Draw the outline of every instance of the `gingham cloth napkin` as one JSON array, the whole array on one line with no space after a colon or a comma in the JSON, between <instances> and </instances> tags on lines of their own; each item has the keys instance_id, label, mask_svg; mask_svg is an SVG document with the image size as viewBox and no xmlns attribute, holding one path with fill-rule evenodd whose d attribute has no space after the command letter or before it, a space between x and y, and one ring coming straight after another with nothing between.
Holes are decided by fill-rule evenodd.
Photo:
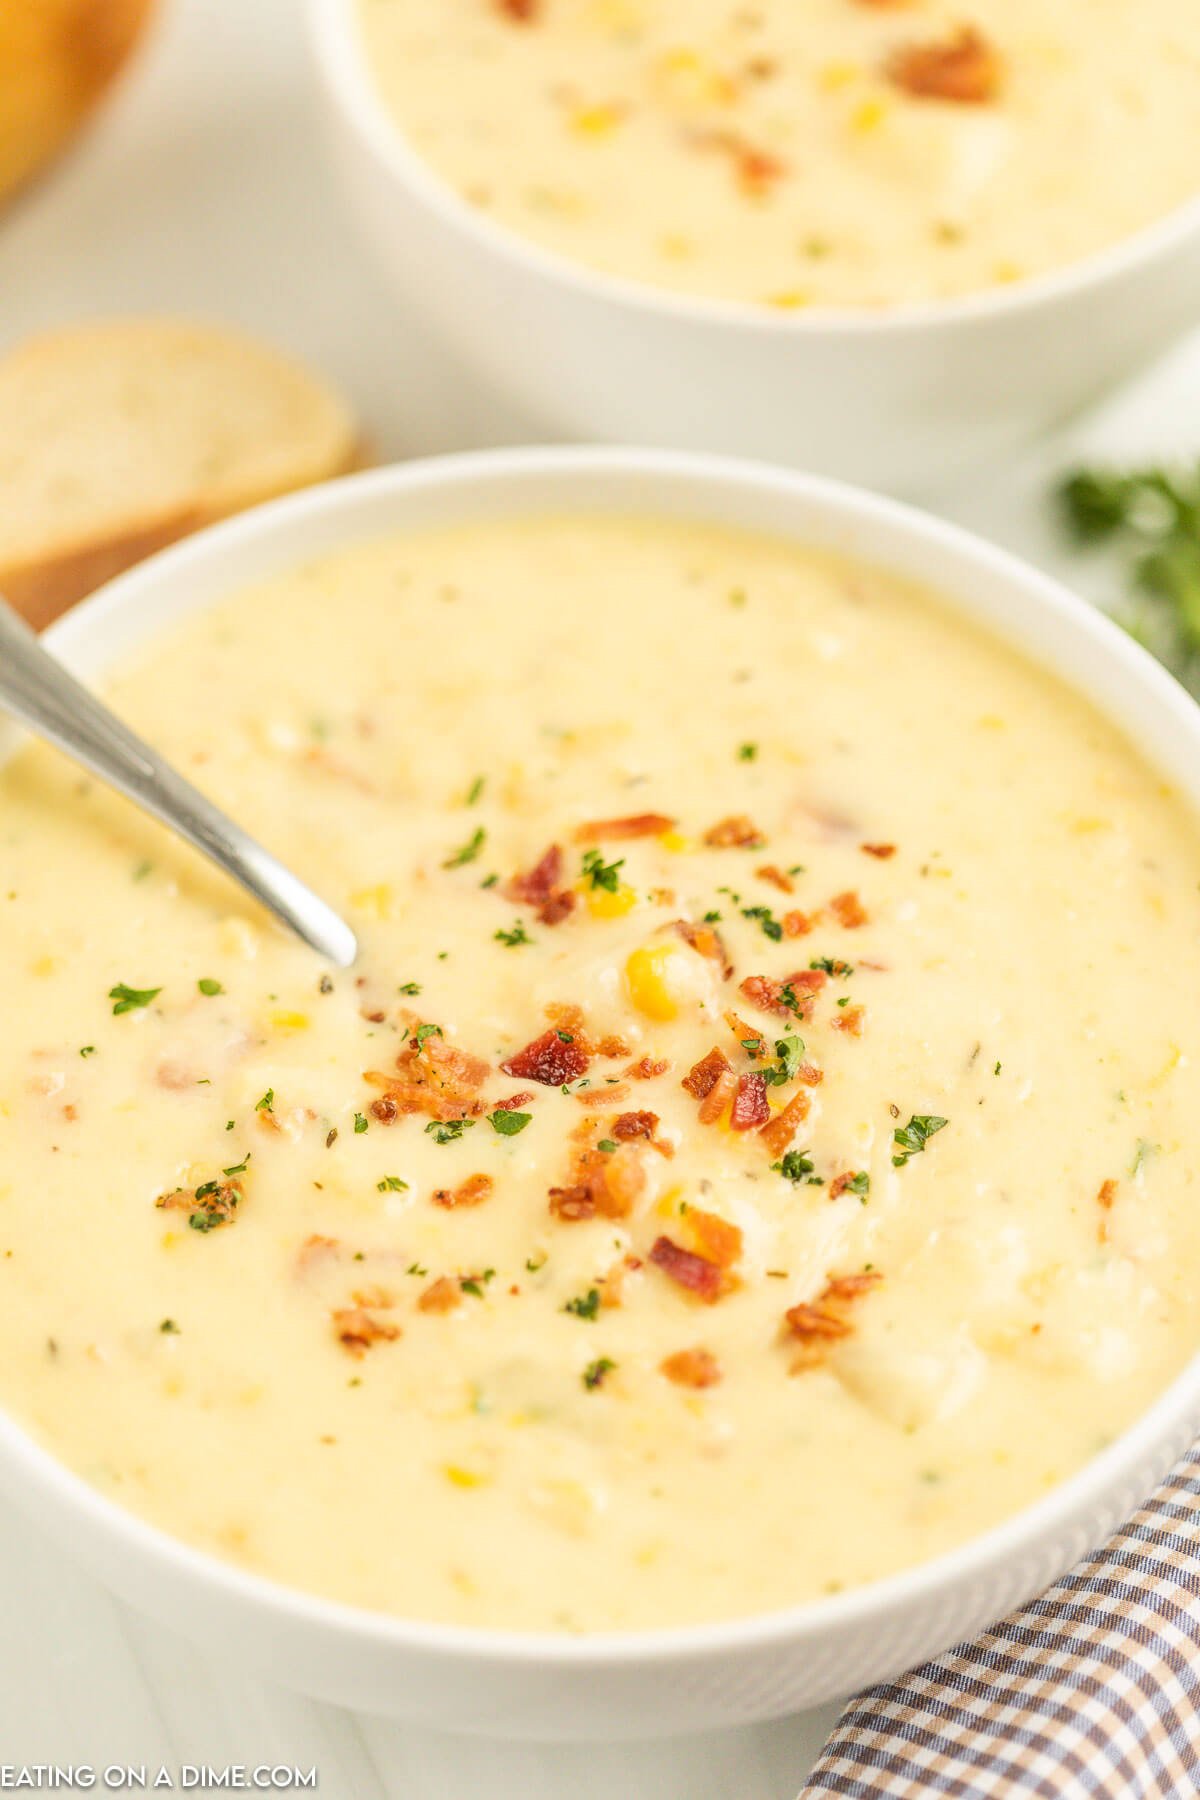
<instances>
[{"instance_id":1,"label":"gingham cloth napkin","mask_svg":"<svg viewBox=\"0 0 1200 1800\"><path fill-rule=\"evenodd\" d=\"M970 1643L960 1645L897 1681L870 1689L848 1704L799 1800L919 1800L942 1795L967 1800L1195 1800L1200 1794L1200 1450L1197 1444L1155 1494L1111 1540L1033 1602Z\"/></svg>"}]
</instances>

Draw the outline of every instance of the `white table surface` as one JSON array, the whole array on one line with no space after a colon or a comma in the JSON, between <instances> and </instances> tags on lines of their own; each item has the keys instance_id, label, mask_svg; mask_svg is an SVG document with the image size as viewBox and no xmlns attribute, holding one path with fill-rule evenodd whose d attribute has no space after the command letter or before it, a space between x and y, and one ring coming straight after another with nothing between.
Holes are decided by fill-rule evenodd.
<instances>
[{"instance_id":1,"label":"white table surface","mask_svg":"<svg viewBox=\"0 0 1200 1800\"><path fill-rule=\"evenodd\" d=\"M522 421L463 377L416 325L399 316L341 204L318 137L298 0L159 0L164 14L139 65L84 146L0 220L0 347L42 326L105 312L164 310L222 317L267 335L336 376L359 408L382 458L520 440L531 435ZM261 1761L318 1766L324 1800L622 1800L786 1800L797 1791L836 1711L703 1739L618 1747L537 1747L458 1740L341 1711L274 1688L132 1614L50 1548L25 1521L0 1508L0 1763L252 1764ZM937 499L939 509L1062 573L1103 601L1112 575L1066 559L1043 504L1048 478L1082 453L1126 457L1200 448L1200 334L1118 395L1009 467Z\"/></svg>"}]
</instances>

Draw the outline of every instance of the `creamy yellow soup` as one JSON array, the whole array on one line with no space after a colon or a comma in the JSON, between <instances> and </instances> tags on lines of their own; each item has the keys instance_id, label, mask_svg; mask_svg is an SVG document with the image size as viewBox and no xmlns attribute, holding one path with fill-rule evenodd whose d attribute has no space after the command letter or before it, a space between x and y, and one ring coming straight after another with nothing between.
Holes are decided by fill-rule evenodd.
<instances>
[{"instance_id":1,"label":"creamy yellow soup","mask_svg":"<svg viewBox=\"0 0 1200 1800\"><path fill-rule=\"evenodd\" d=\"M278 1580L407 1617L578 1631L722 1618L832 1593L942 1552L1039 1497L1113 1438L1179 1370L1200 1336L1200 1209L1197 1192L1200 846L1194 819L1108 724L1056 683L889 575L769 540L677 522L555 518L434 530L353 548L241 593L168 633L111 684L116 708L347 913L362 939L356 970L330 972L167 835L43 747L24 748L0 775L0 1400L99 1491L190 1542Z\"/></svg>"},{"instance_id":2,"label":"creamy yellow soup","mask_svg":"<svg viewBox=\"0 0 1200 1800\"><path fill-rule=\"evenodd\" d=\"M752 0L410 0L358 0L363 43L382 96L410 145L474 207L547 248L611 274L696 295L782 307L880 306L957 296L1047 272L1106 247L1189 200L1200 185L1200 10L1185 0Z\"/></svg>"}]
</instances>

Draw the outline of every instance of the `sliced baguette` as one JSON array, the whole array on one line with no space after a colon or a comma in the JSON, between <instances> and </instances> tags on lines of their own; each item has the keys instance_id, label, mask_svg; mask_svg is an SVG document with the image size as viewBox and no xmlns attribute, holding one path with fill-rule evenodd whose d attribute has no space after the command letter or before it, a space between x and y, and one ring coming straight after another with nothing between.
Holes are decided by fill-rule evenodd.
<instances>
[{"instance_id":1,"label":"sliced baguette","mask_svg":"<svg viewBox=\"0 0 1200 1800\"><path fill-rule=\"evenodd\" d=\"M350 411L329 387L267 346L220 327L163 319L129 319L90 324L38 336L0 360L0 589L38 628L129 564L208 523L278 494L345 472L363 460Z\"/></svg>"},{"instance_id":2,"label":"sliced baguette","mask_svg":"<svg viewBox=\"0 0 1200 1800\"><path fill-rule=\"evenodd\" d=\"M24 183L69 142L125 64L151 10L152 0L0 0L0 200Z\"/></svg>"}]
</instances>

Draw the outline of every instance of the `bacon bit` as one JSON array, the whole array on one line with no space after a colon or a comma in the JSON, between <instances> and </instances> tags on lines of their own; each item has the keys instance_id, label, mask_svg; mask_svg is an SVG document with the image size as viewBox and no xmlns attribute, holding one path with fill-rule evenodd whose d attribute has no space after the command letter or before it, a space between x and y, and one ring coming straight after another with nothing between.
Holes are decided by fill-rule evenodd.
<instances>
[{"instance_id":1,"label":"bacon bit","mask_svg":"<svg viewBox=\"0 0 1200 1800\"><path fill-rule=\"evenodd\" d=\"M836 1030L857 1038L862 1037L865 1008L861 1005L855 1005L836 1011L832 1019L832 1026Z\"/></svg>"},{"instance_id":2,"label":"bacon bit","mask_svg":"<svg viewBox=\"0 0 1200 1800\"><path fill-rule=\"evenodd\" d=\"M910 95L961 104L982 104L995 100L1000 87L1002 68L1000 56L977 27L967 24L943 42L907 45L897 50L885 65L885 74L892 83Z\"/></svg>"},{"instance_id":3,"label":"bacon bit","mask_svg":"<svg viewBox=\"0 0 1200 1800\"><path fill-rule=\"evenodd\" d=\"M202 1229L210 1230L234 1224L236 1211L244 1197L244 1189L240 1180L234 1179L218 1183L205 1183L193 1190L178 1189L160 1196L155 1201L155 1208L184 1211L191 1217L202 1218L205 1222Z\"/></svg>"},{"instance_id":4,"label":"bacon bit","mask_svg":"<svg viewBox=\"0 0 1200 1800\"><path fill-rule=\"evenodd\" d=\"M389 1321L379 1319L362 1304L349 1308L334 1310L331 1316L335 1335L344 1348L356 1359L361 1359L372 1344L378 1341L393 1341L401 1335L401 1327Z\"/></svg>"},{"instance_id":5,"label":"bacon bit","mask_svg":"<svg viewBox=\"0 0 1200 1800\"><path fill-rule=\"evenodd\" d=\"M731 1126L734 1131L745 1131L757 1128L769 1120L771 1116L769 1103L767 1099L765 1076L760 1072L747 1072L739 1076L731 1114Z\"/></svg>"},{"instance_id":6,"label":"bacon bit","mask_svg":"<svg viewBox=\"0 0 1200 1800\"><path fill-rule=\"evenodd\" d=\"M709 130L692 134L692 141L700 147L721 151L730 157L738 184L746 195L753 198L763 198L775 183L787 173L787 166L780 158L751 144L736 131Z\"/></svg>"},{"instance_id":7,"label":"bacon bit","mask_svg":"<svg viewBox=\"0 0 1200 1800\"><path fill-rule=\"evenodd\" d=\"M596 1047L596 1052L600 1057L612 1060L629 1054L630 1046L626 1040L617 1034L610 1034L600 1039Z\"/></svg>"},{"instance_id":8,"label":"bacon bit","mask_svg":"<svg viewBox=\"0 0 1200 1800\"><path fill-rule=\"evenodd\" d=\"M712 1089L701 1103L698 1112L698 1121L704 1125L717 1123L731 1105L737 1092L737 1079L730 1068L721 1073Z\"/></svg>"},{"instance_id":9,"label":"bacon bit","mask_svg":"<svg viewBox=\"0 0 1200 1800\"><path fill-rule=\"evenodd\" d=\"M738 990L751 1004L784 1017L806 1019L810 1016L813 999L827 984L828 977L823 970L797 971L783 980L762 976L750 976L742 981ZM794 1003L790 1005L784 991L789 990Z\"/></svg>"},{"instance_id":10,"label":"bacon bit","mask_svg":"<svg viewBox=\"0 0 1200 1800\"><path fill-rule=\"evenodd\" d=\"M564 856L559 845L550 846L532 870L514 875L501 889L507 899L536 908L539 921L549 927L559 923L573 911L577 902L577 895L563 883Z\"/></svg>"},{"instance_id":11,"label":"bacon bit","mask_svg":"<svg viewBox=\"0 0 1200 1800\"><path fill-rule=\"evenodd\" d=\"M511 1111L516 1110L533 1101L535 1097L533 1093L527 1090L523 1090L502 1100L496 1101L493 1110L504 1111Z\"/></svg>"},{"instance_id":12,"label":"bacon bit","mask_svg":"<svg viewBox=\"0 0 1200 1800\"><path fill-rule=\"evenodd\" d=\"M669 1071L671 1066L669 1061L644 1056L625 1070L626 1076L640 1080L656 1079Z\"/></svg>"},{"instance_id":13,"label":"bacon bit","mask_svg":"<svg viewBox=\"0 0 1200 1800\"><path fill-rule=\"evenodd\" d=\"M863 853L879 860L887 860L896 854L897 847L890 843L863 843L860 847Z\"/></svg>"},{"instance_id":14,"label":"bacon bit","mask_svg":"<svg viewBox=\"0 0 1200 1800\"><path fill-rule=\"evenodd\" d=\"M686 920L676 920L673 928L684 941L700 955L719 964L724 978L729 979L733 973L733 966L719 933L711 925L693 923Z\"/></svg>"},{"instance_id":15,"label":"bacon bit","mask_svg":"<svg viewBox=\"0 0 1200 1800\"><path fill-rule=\"evenodd\" d=\"M841 1304L855 1300L881 1283L883 1278L879 1272L867 1271L846 1276L830 1278L820 1298L824 1304Z\"/></svg>"},{"instance_id":16,"label":"bacon bit","mask_svg":"<svg viewBox=\"0 0 1200 1800\"><path fill-rule=\"evenodd\" d=\"M811 914L798 910L791 910L783 915L782 926L785 937L794 938L809 934L814 928L819 918L819 914Z\"/></svg>"},{"instance_id":17,"label":"bacon bit","mask_svg":"<svg viewBox=\"0 0 1200 1800\"><path fill-rule=\"evenodd\" d=\"M786 894L792 894L794 890L794 882L787 874L776 865L772 864L760 866L755 872L757 877L772 884L780 891Z\"/></svg>"},{"instance_id":18,"label":"bacon bit","mask_svg":"<svg viewBox=\"0 0 1200 1800\"><path fill-rule=\"evenodd\" d=\"M854 1326L845 1315L845 1310L882 1280L880 1273L870 1271L858 1274L831 1278L815 1301L794 1306L784 1314L787 1332L801 1344L801 1353L792 1364L791 1373L799 1373L817 1364L832 1342L850 1335Z\"/></svg>"},{"instance_id":19,"label":"bacon bit","mask_svg":"<svg viewBox=\"0 0 1200 1800\"><path fill-rule=\"evenodd\" d=\"M420 1311L428 1313L444 1314L458 1307L462 1302L462 1294L457 1282L447 1277L440 1277L421 1293L417 1301L417 1306Z\"/></svg>"},{"instance_id":20,"label":"bacon bit","mask_svg":"<svg viewBox=\"0 0 1200 1800\"><path fill-rule=\"evenodd\" d=\"M800 1064L797 1070L797 1078L810 1087L817 1087L823 1080L823 1071L806 1061Z\"/></svg>"},{"instance_id":21,"label":"bacon bit","mask_svg":"<svg viewBox=\"0 0 1200 1800\"><path fill-rule=\"evenodd\" d=\"M659 1116L651 1111L630 1111L619 1115L614 1121L612 1127L612 1135L619 1140L639 1138L653 1139L659 1124Z\"/></svg>"},{"instance_id":22,"label":"bacon bit","mask_svg":"<svg viewBox=\"0 0 1200 1800\"><path fill-rule=\"evenodd\" d=\"M1117 1197L1118 1189L1118 1182L1110 1177L1103 1182L1096 1196L1098 1204L1105 1210L1111 1209Z\"/></svg>"},{"instance_id":23,"label":"bacon bit","mask_svg":"<svg viewBox=\"0 0 1200 1800\"><path fill-rule=\"evenodd\" d=\"M663 1360L659 1370L674 1384L695 1389L704 1389L718 1384L722 1378L721 1367L715 1356L705 1348L695 1347L674 1353Z\"/></svg>"},{"instance_id":24,"label":"bacon bit","mask_svg":"<svg viewBox=\"0 0 1200 1800\"><path fill-rule=\"evenodd\" d=\"M725 1054L719 1047L715 1047L695 1065L681 1081L682 1087L700 1101L707 1098L723 1074L730 1071L732 1066Z\"/></svg>"},{"instance_id":25,"label":"bacon bit","mask_svg":"<svg viewBox=\"0 0 1200 1800\"><path fill-rule=\"evenodd\" d=\"M415 1032L397 1058L397 1075L367 1070L363 1078L370 1084L384 1090L384 1100L373 1103L372 1115L387 1124L402 1114L421 1113L438 1120L477 1116L484 1110L477 1091L490 1072L487 1062L444 1041L438 1033L419 1039Z\"/></svg>"},{"instance_id":26,"label":"bacon bit","mask_svg":"<svg viewBox=\"0 0 1200 1800\"><path fill-rule=\"evenodd\" d=\"M296 1257L296 1271L299 1276L306 1278L316 1268L340 1256L340 1245L338 1240L319 1234L311 1234L300 1247Z\"/></svg>"},{"instance_id":27,"label":"bacon bit","mask_svg":"<svg viewBox=\"0 0 1200 1800\"><path fill-rule=\"evenodd\" d=\"M580 825L573 834L577 843L589 843L661 835L675 828L676 820L660 813L648 813L590 822Z\"/></svg>"},{"instance_id":28,"label":"bacon bit","mask_svg":"<svg viewBox=\"0 0 1200 1800\"><path fill-rule=\"evenodd\" d=\"M751 1058L761 1057L766 1052L766 1040L761 1032L747 1023L735 1011L727 1010L723 1015L724 1021L733 1035Z\"/></svg>"},{"instance_id":29,"label":"bacon bit","mask_svg":"<svg viewBox=\"0 0 1200 1800\"><path fill-rule=\"evenodd\" d=\"M470 1176L455 1189L435 1189L432 1196L435 1204L447 1209L472 1207L481 1203L489 1197L495 1186L493 1177L484 1173L477 1173Z\"/></svg>"},{"instance_id":30,"label":"bacon bit","mask_svg":"<svg viewBox=\"0 0 1200 1800\"><path fill-rule=\"evenodd\" d=\"M572 1222L597 1216L612 1218L626 1218L644 1189L647 1180L640 1147L632 1143L624 1143L614 1152L605 1154L588 1147L576 1159L569 1184L549 1190L551 1214L559 1219Z\"/></svg>"},{"instance_id":31,"label":"bacon bit","mask_svg":"<svg viewBox=\"0 0 1200 1800\"><path fill-rule=\"evenodd\" d=\"M817 1339L834 1339L849 1336L852 1330L850 1323L835 1312L819 1302L798 1304L787 1311L785 1317L789 1333L805 1343Z\"/></svg>"},{"instance_id":32,"label":"bacon bit","mask_svg":"<svg viewBox=\"0 0 1200 1800\"><path fill-rule=\"evenodd\" d=\"M707 846L719 848L761 848L767 841L753 821L744 815L732 815L719 821L706 832L703 841Z\"/></svg>"},{"instance_id":33,"label":"bacon bit","mask_svg":"<svg viewBox=\"0 0 1200 1800\"><path fill-rule=\"evenodd\" d=\"M846 929L856 929L868 923L869 916L856 891L846 890L834 896L829 903L829 908L839 923Z\"/></svg>"},{"instance_id":34,"label":"bacon bit","mask_svg":"<svg viewBox=\"0 0 1200 1800\"><path fill-rule=\"evenodd\" d=\"M623 1305L624 1289L628 1277L642 1268L642 1259L627 1253L623 1258L611 1267L599 1282L601 1307L612 1309Z\"/></svg>"},{"instance_id":35,"label":"bacon bit","mask_svg":"<svg viewBox=\"0 0 1200 1800\"><path fill-rule=\"evenodd\" d=\"M541 0L497 0L498 11L512 22L525 24L535 22L539 16Z\"/></svg>"},{"instance_id":36,"label":"bacon bit","mask_svg":"<svg viewBox=\"0 0 1200 1800\"><path fill-rule=\"evenodd\" d=\"M856 1171L844 1171L833 1177L829 1185L828 1194L830 1200L837 1200L855 1178Z\"/></svg>"},{"instance_id":37,"label":"bacon bit","mask_svg":"<svg viewBox=\"0 0 1200 1800\"><path fill-rule=\"evenodd\" d=\"M586 1074L590 1059L588 1050L575 1035L551 1028L500 1065L503 1072L517 1079L531 1079L543 1085L560 1087Z\"/></svg>"},{"instance_id":38,"label":"bacon bit","mask_svg":"<svg viewBox=\"0 0 1200 1800\"><path fill-rule=\"evenodd\" d=\"M657 1238L650 1252L649 1260L674 1282L694 1294L706 1304L714 1304L730 1286L729 1277L717 1264L680 1246L664 1235Z\"/></svg>"},{"instance_id":39,"label":"bacon bit","mask_svg":"<svg viewBox=\"0 0 1200 1800\"><path fill-rule=\"evenodd\" d=\"M770 1153L778 1158L789 1148L798 1128L808 1117L811 1105L810 1095L801 1088L784 1107L761 1127L760 1134Z\"/></svg>"},{"instance_id":40,"label":"bacon bit","mask_svg":"<svg viewBox=\"0 0 1200 1800\"><path fill-rule=\"evenodd\" d=\"M572 890L564 889L549 897L538 909L537 918L543 925L553 926L561 922L572 913L577 904L578 897Z\"/></svg>"},{"instance_id":41,"label":"bacon bit","mask_svg":"<svg viewBox=\"0 0 1200 1800\"><path fill-rule=\"evenodd\" d=\"M739 1260L743 1249L743 1233L740 1227L718 1215L701 1209L690 1207L686 1215L686 1222L699 1254L722 1269L729 1269Z\"/></svg>"}]
</instances>

